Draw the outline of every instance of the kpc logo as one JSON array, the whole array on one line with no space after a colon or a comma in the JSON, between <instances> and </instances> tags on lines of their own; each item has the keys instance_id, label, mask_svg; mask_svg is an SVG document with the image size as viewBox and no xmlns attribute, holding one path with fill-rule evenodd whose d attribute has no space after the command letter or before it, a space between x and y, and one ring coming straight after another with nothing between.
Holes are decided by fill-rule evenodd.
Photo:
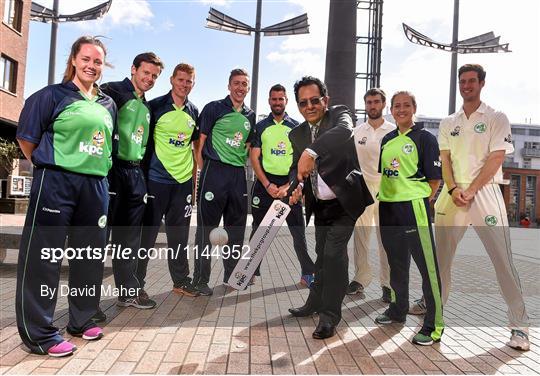
<instances>
[{"instance_id":1,"label":"kpc logo","mask_svg":"<svg viewBox=\"0 0 540 376\"><path fill-rule=\"evenodd\" d=\"M86 153L90 155L90 156L94 156L98 155L99 156L103 155L104 136L103 132L98 130L94 132L91 142L80 142L79 147L79 152Z\"/></svg>"},{"instance_id":2,"label":"kpc logo","mask_svg":"<svg viewBox=\"0 0 540 376\"><path fill-rule=\"evenodd\" d=\"M384 168L383 170L383 174L388 177L391 178L397 178L399 174L399 170L398 172L399 166L400 166L399 161L397 158L393 158L390 164L390 168Z\"/></svg>"},{"instance_id":3,"label":"kpc logo","mask_svg":"<svg viewBox=\"0 0 540 376\"><path fill-rule=\"evenodd\" d=\"M271 155L282 156L286 155L286 145L284 141L280 141L277 145L277 147L275 148L271 148L270 153L271 151Z\"/></svg>"},{"instance_id":4,"label":"kpc logo","mask_svg":"<svg viewBox=\"0 0 540 376\"><path fill-rule=\"evenodd\" d=\"M181 147L185 146L185 141L187 137L185 133L179 132L176 139L172 138L169 139L169 144L173 145L176 147Z\"/></svg>"},{"instance_id":5,"label":"kpc logo","mask_svg":"<svg viewBox=\"0 0 540 376\"><path fill-rule=\"evenodd\" d=\"M236 132L233 139L228 138L227 137L225 142L232 147L234 147L236 148L241 146L241 142L243 138L243 137L242 133L238 131L239 132Z\"/></svg>"}]
</instances>

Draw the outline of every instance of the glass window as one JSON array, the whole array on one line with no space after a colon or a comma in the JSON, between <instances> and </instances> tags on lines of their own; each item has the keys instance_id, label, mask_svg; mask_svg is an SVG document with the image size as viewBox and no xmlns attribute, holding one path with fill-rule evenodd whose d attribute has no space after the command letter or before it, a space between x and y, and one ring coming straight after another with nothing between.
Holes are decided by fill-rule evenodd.
<instances>
[{"instance_id":1,"label":"glass window","mask_svg":"<svg viewBox=\"0 0 540 376\"><path fill-rule=\"evenodd\" d=\"M536 149L540 149L540 142L534 142L528 141L524 142L524 148Z\"/></svg>"},{"instance_id":2,"label":"glass window","mask_svg":"<svg viewBox=\"0 0 540 376\"><path fill-rule=\"evenodd\" d=\"M520 197L521 175L511 175L509 194L508 216L509 222L519 222L519 205Z\"/></svg>"},{"instance_id":3,"label":"glass window","mask_svg":"<svg viewBox=\"0 0 540 376\"><path fill-rule=\"evenodd\" d=\"M18 31L21 31L22 5L23 7L22 0L5 0L4 15L3 22L9 25Z\"/></svg>"},{"instance_id":4,"label":"glass window","mask_svg":"<svg viewBox=\"0 0 540 376\"><path fill-rule=\"evenodd\" d=\"M512 129L512 134L517 135L526 135L526 129Z\"/></svg>"},{"instance_id":5,"label":"glass window","mask_svg":"<svg viewBox=\"0 0 540 376\"><path fill-rule=\"evenodd\" d=\"M540 136L540 130L538 129L529 129L529 135L534 136Z\"/></svg>"},{"instance_id":6,"label":"glass window","mask_svg":"<svg viewBox=\"0 0 540 376\"><path fill-rule=\"evenodd\" d=\"M11 59L5 55L1 55L0 58L0 87L4 89L13 93L16 93L16 86L17 66L17 62Z\"/></svg>"},{"instance_id":7,"label":"glass window","mask_svg":"<svg viewBox=\"0 0 540 376\"><path fill-rule=\"evenodd\" d=\"M530 169L531 167L531 158L523 158L523 168L526 169Z\"/></svg>"},{"instance_id":8,"label":"glass window","mask_svg":"<svg viewBox=\"0 0 540 376\"><path fill-rule=\"evenodd\" d=\"M536 185L537 181L536 176L526 176L525 204L525 213L533 222L536 218L536 214L535 216L536 210L535 211L536 204Z\"/></svg>"}]
</instances>

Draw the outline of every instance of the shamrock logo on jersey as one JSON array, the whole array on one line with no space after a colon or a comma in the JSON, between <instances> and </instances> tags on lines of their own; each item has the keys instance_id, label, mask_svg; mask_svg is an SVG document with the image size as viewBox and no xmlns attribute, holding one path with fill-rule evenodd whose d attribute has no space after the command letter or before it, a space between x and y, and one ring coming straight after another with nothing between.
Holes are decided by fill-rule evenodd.
<instances>
[{"instance_id":1,"label":"shamrock logo on jersey","mask_svg":"<svg viewBox=\"0 0 540 376\"><path fill-rule=\"evenodd\" d=\"M504 141L508 143L513 144L513 142L512 135L510 134L508 134L508 136L504 138Z\"/></svg>"},{"instance_id":2,"label":"shamrock logo on jersey","mask_svg":"<svg viewBox=\"0 0 540 376\"><path fill-rule=\"evenodd\" d=\"M191 120L193 119L188 119L187 124L189 128L193 128L195 125L195 121Z\"/></svg>"},{"instance_id":3,"label":"shamrock logo on jersey","mask_svg":"<svg viewBox=\"0 0 540 376\"><path fill-rule=\"evenodd\" d=\"M98 220L98 226L101 228L105 228L107 223L107 217L106 215L102 215Z\"/></svg>"},{"instance_id":4,"label":"shamrock logo on jersey","mask_svg":"<svg viewBox=\"0 0 540 376\"><path fill-rule=\"evenodd\" d=\"M249 122L250 121L245 121L244 124L244 128L248 131L250 130L251 126Z\"/></svg>"},{"instance_id":5,"label":"shamrock logo on jersey","mask_svg":"<svg viewBox=\"0 0 540 376\"><path fill-rule=\"evenodd\" d=\"M408 143L409 144L405 144L402 148L402 150L405 154L409 154L413 152L414 151L414 147L413 145Z\"/></svg>"},{"instance_id":6,"label":"shamrock logo on jersey","mask_svg":"<svg viewBox=\"0 0 540 376\"><path fill-rule=\"evenodd\" d=\"M368 138L364 136L358 143L360 144L358 145L366 145L367 139Z\"/></svg>"},{"instance_id":7,"label":"shamrock logo on jersey","mask_svg":"<svg viewBox=\"0 0 540 376\"><path fill-rule=\"evenodd\" d=\"M497 222L497 218L493 215L489 215L485 217L485 221L486 225L491 226L496 226L498 221Z\"/></svg>"},{"instance_id":8,"label":"shamrock logo on jersey","mask_svg":"<svg viewBox=\"0 0 540 376\"><path fill-rule=\"evenodd\" d=\"M477 133L483 133L485 132L487 128L486 124L481 122L482 123L477 123L474 127L474 131Z\"/></svg>"}]
</instances>

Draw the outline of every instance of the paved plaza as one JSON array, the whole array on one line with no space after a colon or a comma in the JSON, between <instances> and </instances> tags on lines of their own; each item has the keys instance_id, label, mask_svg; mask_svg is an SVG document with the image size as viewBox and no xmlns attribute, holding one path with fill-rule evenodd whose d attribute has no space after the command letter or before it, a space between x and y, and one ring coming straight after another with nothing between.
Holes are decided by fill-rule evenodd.
<instances>
[{"instance_id":1,"label":"paved plaza","mask_svg":"<svg viewBox=\"0 0 540 376\"><path fill-rule=\"evenodd\" d=\"M311 338L318 317L296 319L288 314L287 308L302 305L309 292L299 284L299 268L287 228L282 228L262 264L262 277L251 287L241 292L225 288L221 283L223 270L221 260L214 259L210 284L215 287L213 296L192 298L174 295L166 260L150 261L146 289L158 305L153 311L117 307L113 297L103 299L101 305L108 318L104 326L105 337L100 341L88 342L64 333L66 339L75 343L78 349L72 357L54 358L29 354L22 345L16 328L14 311L17 251L8 250L6 259L0 266L0 357L0 374L193 374L508 374L531 374L540 372L540 283L540 229L511 229L515 261L520 276L532 327L530 331L531 350L524 353L505 347L510 332L506 326L506 306L500 295L491 263L473 232L469 230L457 253L453 270L453 290L445 311L446 326L442 342L431 347L421 347L411 344L410 340L418 328L420 316L408 316L406 326L378 327L372 320L385 309L377 279L378 263L374 249L370 256L376 274L373 282L362 295L347 296L344 301L342 322L335 337L322 341ZM65 328L67 321L67 298L59 298L55 318L57 327ZM420 297L420 278L414 263L411 268L411 299ZM104 285L114 285L110 261L106 263ZM314 241L313 230L311 226L308 231L308 245L313 258ZM67 283L68 268L64 265L60 283ZM349 245L349 258L352 254L352 241ZM348 275L353 275L352 265Z\"/></svg>"}]
</instances>

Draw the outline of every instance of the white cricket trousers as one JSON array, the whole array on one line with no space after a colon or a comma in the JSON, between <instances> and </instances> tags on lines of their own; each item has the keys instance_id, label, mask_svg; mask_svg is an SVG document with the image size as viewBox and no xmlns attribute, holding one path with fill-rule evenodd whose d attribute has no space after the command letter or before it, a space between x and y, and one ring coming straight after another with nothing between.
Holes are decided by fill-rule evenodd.
<instances>
[{"instance_id":1,"label":"white cricket trousers","mask_svg":"<svg viewBox=\"0 0 540 376\"><path fill-rule=\"evenodd\" d=\"M513 263L509 229L506 209L501 191L497 184L487 184L477 192L469 207L457 207L453 202L451 196L447 193L448 189L445 185L435 204L435 237L442 292L443 305L446 304L450 292L451 282L451 267L458 243L463 237L469 225L472 225L483 244L493 264L502 296L508 307L508 315L511 329L521 329L529 327L529 321L524 302L519 277ZM458 184L463 190L468 186Z\"/></svg>"},{"instance_id":2,"label":"white cricket trousers","mask_svg":"<svg viewBox=\"0 0 540 376\"><path fill-rule=\"evenodd\" d=\"M366 184L375 202L366 208L364 212L358 219L355 225L354 234L354 253L355 275L353 280L366 287L372 282L372 270L369 261L369 251L370 237L374 227L376 230L380 270L379 278L381 286L390 287L390 272L386 253L381 241L379 225L379 202L376 197L379 190L380 180L366 180Z\"/></svg>"}]
</instances>

